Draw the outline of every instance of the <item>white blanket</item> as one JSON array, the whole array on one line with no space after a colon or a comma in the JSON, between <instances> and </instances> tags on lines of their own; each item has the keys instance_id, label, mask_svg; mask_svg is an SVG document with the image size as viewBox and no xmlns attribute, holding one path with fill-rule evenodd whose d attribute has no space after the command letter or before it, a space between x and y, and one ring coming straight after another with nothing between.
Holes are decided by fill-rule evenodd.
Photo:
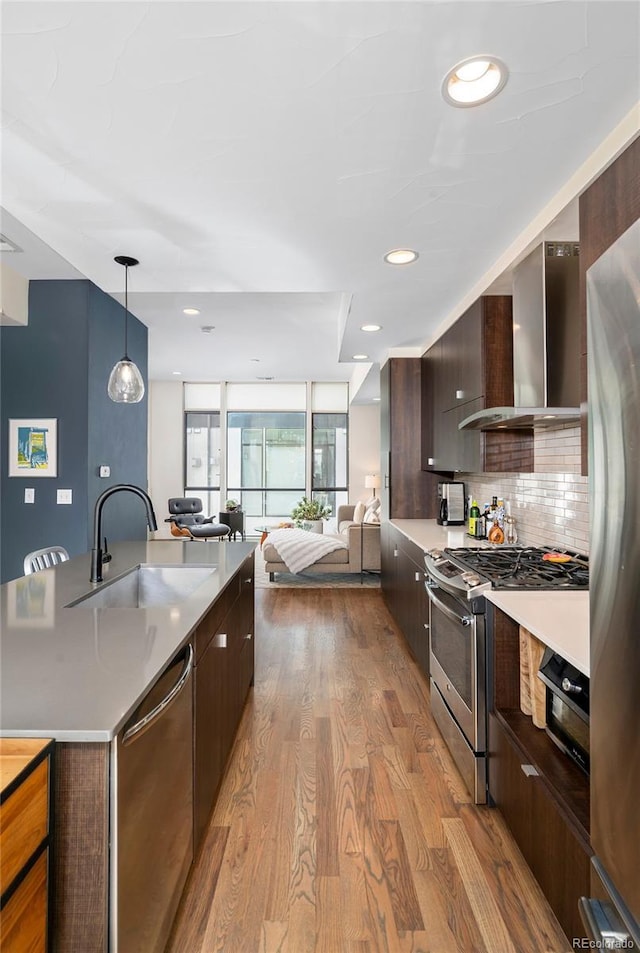
<instances>
[{"instance_id":1,"label":"white blanket","mask_svg":"<svg viewBox=\"0 0 640 953\"><path fill-rule=\"evenodd\" d=\"M292 529L280 529L273 531L269 534L268 542L273 545L290 572L295 574L300 572L317 561L323 556L335 550L348 548L348 543L334 535L325 535L294 528Z\"/></svg>"}]
</instances>

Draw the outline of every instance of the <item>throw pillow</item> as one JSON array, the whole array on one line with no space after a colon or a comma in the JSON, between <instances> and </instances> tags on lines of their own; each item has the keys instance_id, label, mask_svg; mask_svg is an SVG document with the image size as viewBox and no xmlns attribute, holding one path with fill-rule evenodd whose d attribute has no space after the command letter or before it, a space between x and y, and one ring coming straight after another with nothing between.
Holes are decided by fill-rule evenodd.
<instances>
[{"instance_id":1,"label":"throw pillow","mask_svg":"<svg viewBox=\"0 0 640 953\"><path fill-rule=\"evenodd\" d=\"M380 523L381 501L376 496L367 504L363 522L368 523Z\"/></svg>"},{"instance_id":2,"label":"throw pillow","mask_svg":"<svg viewBox=\"0 0 640 953\"><path fill-rule=\"evenodd\" d=\"M379 513L381 508L381 502L379 498L375 497L367 503L365 517L367 512L369 514L375 513Z\"/></svg>"},{"instance_id":3,"label":"throw pillow","mask_svg":"<svg viewBox=\"0 0 640 953\"><path fill-rule=\"evenodd\" d=\"M366 505L360 501L355 505L353 517L353 521L358 523L362 522L365 515L366 509Z\"/></svg>"}]
</instances>

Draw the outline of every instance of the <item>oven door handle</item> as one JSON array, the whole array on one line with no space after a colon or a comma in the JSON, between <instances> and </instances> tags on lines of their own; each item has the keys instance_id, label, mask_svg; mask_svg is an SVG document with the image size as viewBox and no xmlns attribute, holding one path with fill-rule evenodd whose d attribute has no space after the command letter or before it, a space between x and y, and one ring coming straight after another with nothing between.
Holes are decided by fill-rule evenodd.
<instances>
[{"instance_id":1,"label":"oven door handle","mask_svg":"<svg viewBox=\"0 0 640 953\"><path fill-rule=\"evenodd\" d=\"M427 582L425 586L429 600L435 606L449 619L463 626L470 626L473 622L473 615L467 615L461 616L452 610L437 597L434 592L434 584Z\"/></svg>"}]
</instances>

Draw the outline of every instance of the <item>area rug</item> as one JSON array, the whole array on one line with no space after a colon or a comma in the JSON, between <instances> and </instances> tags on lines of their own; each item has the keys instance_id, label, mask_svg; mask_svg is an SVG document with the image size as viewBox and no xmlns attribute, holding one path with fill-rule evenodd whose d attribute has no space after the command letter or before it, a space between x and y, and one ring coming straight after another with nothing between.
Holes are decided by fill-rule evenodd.
<instances>
[{"instance_id":1,"label":"area rug","mask_svg":"<svg viewBox=\"0 0 640 953\"><path fill-rule=\"evenodd\" d=\"M294 588L380 588L380 574L364 572L361 583L359 573L328 573L324 574L302 573L295 574L289 573L275 573L275 582L270 582L268 574L265 570L261 552L258 547L255 552L255 587L263 589Z\"/></svg>"}]
</instances>

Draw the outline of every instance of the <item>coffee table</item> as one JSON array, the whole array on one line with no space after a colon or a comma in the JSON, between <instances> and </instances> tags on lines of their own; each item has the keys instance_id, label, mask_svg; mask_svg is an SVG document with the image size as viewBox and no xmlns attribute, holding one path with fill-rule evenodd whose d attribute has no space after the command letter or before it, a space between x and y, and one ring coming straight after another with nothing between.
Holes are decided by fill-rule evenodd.
<instances>
[{"instance_id":1,"label":"coffee table","mask_svg":"<svg viewBox=\"0 0 640 953\"><path fill-rule=\"evenodd\" d=\"M286 521L281 521L280 523L259 525L255 527L256 531L261 533L260 544L260 548L262 548L263 544L270 532L278 529L287 528L294 528L294 523Z\"/></svg>"}]
</instances>

